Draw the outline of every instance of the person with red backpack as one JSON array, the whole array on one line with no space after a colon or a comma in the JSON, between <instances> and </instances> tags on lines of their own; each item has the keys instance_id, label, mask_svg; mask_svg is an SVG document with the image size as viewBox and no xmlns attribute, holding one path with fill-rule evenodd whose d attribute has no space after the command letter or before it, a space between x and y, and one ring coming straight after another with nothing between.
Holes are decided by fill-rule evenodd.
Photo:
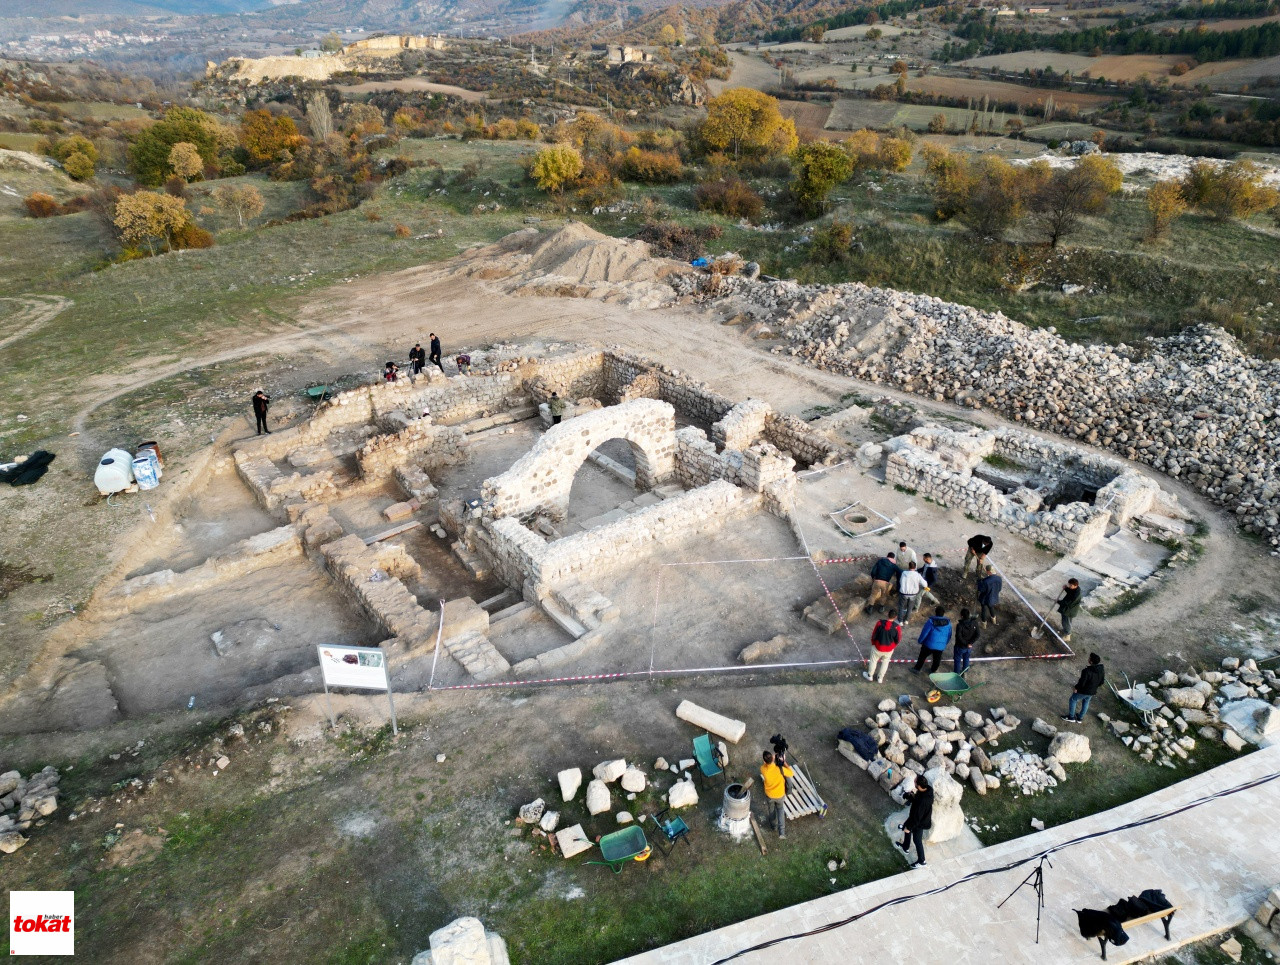
<instances>
[{"instance_id":1,"label":"person with red backpack","mask_svg":"<svg viewBox=\"0 0 1280 965\"><path fill-rule=\"evenodd\" d=\"M868 670L862 674L867 681L883 682L894 650L901 640L901 628L892 612L873 627L871 639L872 649Z\"/></svg>"}]
</instances>

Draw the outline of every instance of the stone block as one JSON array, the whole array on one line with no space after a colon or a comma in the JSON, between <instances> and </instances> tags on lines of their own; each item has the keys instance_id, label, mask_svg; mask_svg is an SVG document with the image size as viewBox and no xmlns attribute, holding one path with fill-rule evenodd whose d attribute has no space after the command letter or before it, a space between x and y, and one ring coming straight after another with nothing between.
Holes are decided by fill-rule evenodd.
<instances>
[{"instance_id":1,"label":"stone block","mask_svg":"<svg viewBox=\"0 0 1280 965\"><path fill-rule=\"evenodd\" d=\"M415 511L414 507L408 502L397 502L387 507L383 510L383 514L386 519L391 522L398 522L412 517Z\"/></svg>"},{"instance_id":2,"label":"stone block","mask_svg":"<svg viewBox=\"0 0 1280 965\"><path fill-rule=\"evenodd\" d=\"M667 794L668 806L673 809L678 809L695 805L698 801L698 795L693 780L683 780L673 785Z\"/></svg>"},{"instance_id":3,"label":"stone block","mask_svg":"<svg viewBox=\"0 0 1280 965\"><path fill-rule=\"evenodd\" d=\"M462 917L441 928L430 935L430 965L491 965L492 959L485 930L479 919L472 917Z\"/></svg>"},{"instance_id":4,"label":"stone block","mask_svg":"<svg viewBox=\"0 0 1280 965\"><path fill-rule=\"evenodd\" d=\"M580 823L556 832L556 842L564 858L572 858L590 849L593 845L586 835Z\"/></svg>"},{"instance_id":5,"label":"stone block","mask_svg":"<svg viewBox=\"0 0 1280 965\"><path fill-rule=\"evenodd\" d=\"M546 811L542 816L539 822L539 826L542 831L549 833L554 832L558 824L560 813L557 811Z\"/></svg>"},{"instance_id":6,"label":"stone block","mask_svg":"<svg viewBox=\"0 0 1280 965\"><path fill-rule=\"evenodd\" d=\"M1062 732L1055 737L1049 747L1049 755L1057 759L1059 763L1065 764L1086 762L1090 759L1091 751L1088 737L1082 734L1070 732Z\"/></svg>"},{"instance_id":7,"label":"stone block","mask_svg":"<svg viewBox=\"0 0 1280 965\"><path fill-rule=\"evenodd\" d=\"M1168 689L1163 695L1166 703L1173 707L1199 709L1203 708L1206 702L1206 696L1202 691L1193 687Z\"/></svg>"},{"instance_id":8,"label":"stone block","mask_svg":"<svg viewBox=\"0 0 1280 965\"><path fill-rule=\"evenodd\" d=\"M595 815L609 811L611 807L611 797L606 783L598 778L588 783L586 795L586 806L589 814Z\"/></svg>"},{"instance_id":9,"label":"stone block","mask_svg":"<svg viewBox=\"0 0 1280 965\"><path fill-rule=\"evenodd\" d=\"M687 700L683 700L676 709L676 716L734 744L738 743L747 731L745 723L724 716L701 707Z\"/></svg>"},{"instance_id":10,"label":"stone block","mask_svg":"<svg viewBox=\"0 0 1280 965\"><path fill-rule=\"evenodd\" d=\"M573 768L560 771L557 777L563 800L567 802L573 799L581 785L583 776L580 768Z\"/></svg>"},{"instance_id":11,"label":"stone block","mask_svg":"<svg viewBox=\"0 0 1280 965\"><path fill-rule=\"evenodd\" d=\"M620 779L628 768L626 759L616 759L602 762L593 769L593 775L596 779L608 784Z\"/></svg>"},{"instance_id":12,"label":"stone block","mask_svg":"<svg viewBox=\"0 0 1280 965\"><path fill-rule=\"evenodd\" d=\"M527 824L534 824L540 822L546 808L545 802L542 798L538 798L532 802L521 806L519 810L519 818Z\"/></svg>"},{"instance_id":13,"label":"stone block","mask_svg":"<svg viewBox=\"0 0 1280 965\"><path fill-rule=\"evenodd\" d=\"M620 826L632 823L634 821L634 817L627 811L620 811L615 815L615 819Z\"/></svg>"},{"instance_id":14,"label":"stone block","mask_svg":"<svg viewBox=\"0 0 1280 965\"><path fill-rule=\"evenodd\" d=\"M647 785L647 779L644 773L634 766L630 766L625 771L621 777L621 785L624 790L631 793L642 793Z\"/></svg>"}]
</instances>

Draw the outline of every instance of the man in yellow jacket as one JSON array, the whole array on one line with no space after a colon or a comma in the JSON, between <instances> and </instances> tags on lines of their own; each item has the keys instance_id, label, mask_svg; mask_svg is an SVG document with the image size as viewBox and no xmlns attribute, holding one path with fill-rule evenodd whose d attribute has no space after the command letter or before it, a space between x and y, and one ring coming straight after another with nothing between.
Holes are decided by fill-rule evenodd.
<instances>
[{"instance_id":1,"label":"man in yellow jacket","mask_svg":"<svg viewBox=\"0 0 1280 965\"><path fill-rule=\"evenodd\" d=\"M775 761L774 753L770 751L763 751L763 764L760 770L764 792L769 812L769 823L771 828L777 828L779 839L785 839L785 812L783 803L786 792L786 778L794 777L794 772L783 760L780 767Z\"/></svg>"}]
</instances>

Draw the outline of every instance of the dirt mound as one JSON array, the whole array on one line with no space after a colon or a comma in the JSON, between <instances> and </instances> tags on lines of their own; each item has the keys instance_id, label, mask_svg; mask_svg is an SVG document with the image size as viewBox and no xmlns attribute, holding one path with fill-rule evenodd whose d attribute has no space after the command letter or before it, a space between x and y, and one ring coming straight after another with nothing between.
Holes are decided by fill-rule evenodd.
<instances>
[{"instance_id":1,"label":"dirt mound","mask_svg":"<svg viewBox=\"0 0 1280 965\"><path fill-rule=\"evenodd\" d=\"M544 239L531 250L525 274L553 275L581 284L615 283L656 281L671 270L665 261L653 258L648 243L608 237L581 223L571 222Z\"/></svg>"}]
</instances>

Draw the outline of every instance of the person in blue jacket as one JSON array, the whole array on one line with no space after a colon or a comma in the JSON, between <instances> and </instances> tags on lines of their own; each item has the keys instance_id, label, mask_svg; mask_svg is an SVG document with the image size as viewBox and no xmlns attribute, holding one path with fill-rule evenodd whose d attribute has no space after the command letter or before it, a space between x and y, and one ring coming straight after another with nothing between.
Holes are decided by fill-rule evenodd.
<instances>
[{"instance_id":1,"label":"person in blue jacket","mask_svg":"<svg viewBox=\"0 0 1280 965\"><path fill-rule=\"evenodd\" d=\"M930 674L936 672L943 654L951 640L953 628L949 619L945 615L945 609L940 606L935 609L935 615L929 618L923 626L918 639L921 648L912 674L918 674L927 660L931 660Z\"/></svg>"},{"instance_id":2,"label":"person in blue jacket","mask_svg":"<svg viewBox=\"0 0 1280 965\"><path fill-rule=\"evenodd\" d=\"M977 600L981 609L981 623L984 628L989 624L994 625L996 621L995 608L998 604L1003 584L1002 578L995 572L993 566L987 564L983 577L979 580L977 590Z\"/></svg>"}]
</instances>

